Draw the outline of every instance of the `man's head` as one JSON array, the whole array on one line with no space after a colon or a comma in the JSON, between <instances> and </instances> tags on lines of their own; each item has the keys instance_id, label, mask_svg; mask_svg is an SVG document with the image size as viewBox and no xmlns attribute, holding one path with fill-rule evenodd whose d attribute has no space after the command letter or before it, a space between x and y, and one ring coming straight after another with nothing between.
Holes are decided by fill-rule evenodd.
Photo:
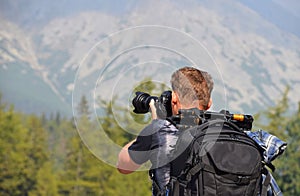
<instances>
[{"instance_id":1,"label":"man's head","mask_svg":"<svg viewBox=\"0 0 300 196\"><path fill-rule=\"evenodd\" d=\"M184 67L174 72L171 78L171 83L173 92L172 95L172 108L174 114L178 113L178 109L198 108L202 110L206 110L209 109L212 103L211 97L211 93L213 88L213 81L211 76L207 72L199 70L195 68L191 67Z\"/></svg>"}]
</instances>

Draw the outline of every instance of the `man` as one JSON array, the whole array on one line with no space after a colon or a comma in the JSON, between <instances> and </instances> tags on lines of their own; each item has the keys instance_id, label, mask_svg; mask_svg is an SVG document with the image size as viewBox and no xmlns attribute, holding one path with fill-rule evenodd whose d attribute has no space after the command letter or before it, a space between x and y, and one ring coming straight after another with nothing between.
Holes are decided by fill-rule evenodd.
<instances>
[{"instance_id":1,"label":"man","mask_svg":"<svg viewBox=\"0 0 300 196\"><path fill-rule=\"evenodd\" d=\"M170 156L178 137L178 130L172 123L165 119L157 119L155 112L156 109L154 105L154 101L150 101L150 107L153 120L149 125L144 128L135 140L125 145L119 154L119 158L117 167L119 171L124 174L128 174L138 169L140 165L149 160L152 164L151 170L153 175L153 195L157 195L160 193L164 193L167 184L170 178ZM174 72L171 77L172 95L171 106L173 115L178 114L179 110L182 110L196 108L202 110L208 110L212 104L211 94L213 87L213 81L211 76L207 72L191 67L184 67Z\"/></svg>"}]
</instances>

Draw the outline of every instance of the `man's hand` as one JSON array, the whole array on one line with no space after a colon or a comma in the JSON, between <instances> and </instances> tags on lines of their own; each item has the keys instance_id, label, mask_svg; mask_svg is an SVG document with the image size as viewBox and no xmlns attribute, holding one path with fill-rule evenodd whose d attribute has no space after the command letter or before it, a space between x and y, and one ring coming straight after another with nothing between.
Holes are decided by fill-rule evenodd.
<instances>
[{"instance_id":1,"label":"man's hand","mask_svg":"<svg viewBox=\"0 0 300 196\"><path fill-rule=\"evenodd\" d=\"M150 109L152 120L157 119L166 119L167 117L167 111L165 107L166 107L163 103L159 101L154 101L156 100L152 99L149 104L150 108Z\"/></svg>"},{"instance_id":2,"label":"man's hand","mask_svg":"<svg viewBox=\"0 0 300 196\"><path fill-rule=\"evenodd\" d=\"M157 115L156 111L155 100L153 99L152 98L149 104L150 107L152 120L157 119Z\"/></svg>"}]
</instances>

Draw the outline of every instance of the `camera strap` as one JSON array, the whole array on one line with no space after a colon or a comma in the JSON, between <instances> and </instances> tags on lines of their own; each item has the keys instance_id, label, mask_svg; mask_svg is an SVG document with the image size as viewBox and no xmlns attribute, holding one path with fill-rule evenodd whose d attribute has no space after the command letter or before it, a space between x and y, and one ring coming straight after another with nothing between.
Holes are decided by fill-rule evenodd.
<instances>
[{"instance_id":1,"label":"camera strap","mask_svg":"<svg viewBox=\"0 0 300 196\"><path fill-rule=\"evenodd\" d=\"M251 130L252 126L253 118L251 115L236 114L232 114L225 110L221 110L220 112L214 112L210 111L200 110L196 108L191 108L193 109L183 109L179 110L178 114L167 118L167 120L171 122L173 124L180 130L185 130L192 127L203 124L204 123L208 121L215 120L221 120L230 122L234 124L243 130Z\"/></svg>"}]
</instances>

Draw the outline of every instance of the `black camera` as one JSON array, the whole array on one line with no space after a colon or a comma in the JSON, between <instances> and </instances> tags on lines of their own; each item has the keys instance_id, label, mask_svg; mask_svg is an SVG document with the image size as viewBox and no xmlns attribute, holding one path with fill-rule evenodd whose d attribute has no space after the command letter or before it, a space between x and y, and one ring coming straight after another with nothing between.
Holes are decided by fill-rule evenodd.
<instances>
[{"instance_id":1,"label":"black camera","mask_svg":"<svg viewBox=\"0 0 300 196\"><path fill-rule=\"evenodd\" d=\"M152 96L146 93L142 92L136 92L136 95L132 101L134 108L133 112L137 114L144 114L148 112L149 112L149 104L152 99L155 101L156 112L158 117L160 118L164 118L172 116L172 109L171 105L172 93L171 91L164 91L161 95L160 97Z\"/></svg>"}]
</instances>

